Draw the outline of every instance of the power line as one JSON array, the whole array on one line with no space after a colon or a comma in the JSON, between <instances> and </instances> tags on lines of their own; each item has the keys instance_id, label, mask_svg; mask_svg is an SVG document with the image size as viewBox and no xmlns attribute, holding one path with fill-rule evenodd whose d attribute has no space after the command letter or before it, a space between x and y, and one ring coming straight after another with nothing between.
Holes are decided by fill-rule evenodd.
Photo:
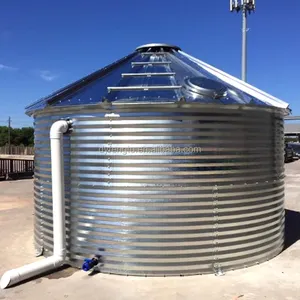
<instances>
[{"instance_id":1,"label":"power line","mask_svg":"<svg viewBox=\"0 0 300 300\"><path fill-rule=\"evenodd\" d=\"M12 153L11 152L10 149L11 151L11 131L10 133L11 129L10 131L11 127L11 118L9 115L8 122L8 154Z\"/></svg>"}]
</instances>

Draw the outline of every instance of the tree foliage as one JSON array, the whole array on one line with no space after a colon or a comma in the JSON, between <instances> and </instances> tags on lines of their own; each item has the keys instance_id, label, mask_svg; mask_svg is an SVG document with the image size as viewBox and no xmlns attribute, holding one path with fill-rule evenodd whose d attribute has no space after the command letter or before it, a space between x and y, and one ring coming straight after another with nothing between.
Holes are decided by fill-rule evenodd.
<instances>
[{"instance_id":1,"label":"tree foliage","mask_svg":"<svg viewBox=\"0 0 300 300\"><path fill-rule=\"evenodd\" d=\"M29 146L33 146L34 144L34 129L31 127L24 127L20 128L11 128L10 131L11 141L11 145L19 146L20 145ZM6 126L0 126L0 146L4 146L8 144L8 127Z\"/></svg>"}]
</instances>

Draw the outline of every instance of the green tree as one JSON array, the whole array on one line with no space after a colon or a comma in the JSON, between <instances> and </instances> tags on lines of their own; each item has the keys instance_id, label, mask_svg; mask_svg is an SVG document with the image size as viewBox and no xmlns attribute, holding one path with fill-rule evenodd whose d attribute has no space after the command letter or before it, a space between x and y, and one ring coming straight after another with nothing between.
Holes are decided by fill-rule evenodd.
<instances>
[{"instance_id":1,"label":"green tree","mask_svg":"<svg viewBox=\"0 0 300 300\"><path fill-rule=\"evenodd\" d=\"M8 127L4 126L0 126L0 146L3 146L7 144L8 142Z\"/></svg>"},{"instance_id":2,"label":"green tree","mask_svg":"<svg viewBox=\"0 0 300 300\"><path fill-rule=\"evenodd\" d=\"M22 135L23 138L22 143L26 146L33 146L34 144L34 129L31 127L23 127L22 129L21 127Z\"/></svg>"},{"instance_id":3,"label":"green tree","mask_svg":"<svg viewBox=\"0 0 300 300\"><path fill-rule=\"evenodd\" d=\"M31 127L25 127L21 128L11 128L10 132L11 138L11 145L19 146L20 145L29 146L33 146L34 144L34 129ZM8 127L6 126L0 126L0 146L3 146L8 144Z\"/></svg>"}]
</instances>

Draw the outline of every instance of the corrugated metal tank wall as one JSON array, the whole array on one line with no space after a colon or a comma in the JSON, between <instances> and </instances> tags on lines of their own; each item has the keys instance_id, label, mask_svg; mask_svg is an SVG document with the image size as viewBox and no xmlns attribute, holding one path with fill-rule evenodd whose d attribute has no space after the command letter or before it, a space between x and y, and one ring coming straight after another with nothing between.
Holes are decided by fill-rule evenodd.
<instances>
[{"instance_id":1,"label":"corrugated metal tank wall","mask_svg":"<svg viewBox=\"0 0 300 300\"><path fill-rule=\"evenodd\" d=\"M189 105L185 108L172 107L121 108L114 110L115 115L105 116L105 110L58 111L44 112L35 117L36 150L35 163L35 212L36 216L35 237L37 250L49 255L52 250L52 219L49 129L54 120L68 117L74 120L72 132L65 137L64 149L65 157L65 183L66 187L68 260L72 266L80 266L84 257L102 254L103 264L100 271L121 274L144 275L154 276L214 273L251 265L270 259L282 250L284 237L284 177L283 150L283 118L281 110L247 107L239 108Z\"/></svg>"}]
</instances>

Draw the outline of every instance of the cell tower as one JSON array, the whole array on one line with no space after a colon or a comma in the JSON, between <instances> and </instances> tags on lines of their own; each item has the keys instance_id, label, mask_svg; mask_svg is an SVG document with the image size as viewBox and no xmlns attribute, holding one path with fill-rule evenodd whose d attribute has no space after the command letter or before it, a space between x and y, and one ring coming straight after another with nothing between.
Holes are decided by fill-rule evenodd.
<instances>
[{"instance_id":1,"label":"cell tower","mask_svg":"<svg viewBox=\"0 0 300 300\"><path fill-rule=\"evenodd\" d=\"M235 11L237 12L241 11L243 16L242 21L242 80L246 82L247 80L247 30L248 32L247 23L247 18L248 14L251 14L255 9L256 5L255 0L230 0L230 10L231 12Z\"/></svg>"}]
</instances>

